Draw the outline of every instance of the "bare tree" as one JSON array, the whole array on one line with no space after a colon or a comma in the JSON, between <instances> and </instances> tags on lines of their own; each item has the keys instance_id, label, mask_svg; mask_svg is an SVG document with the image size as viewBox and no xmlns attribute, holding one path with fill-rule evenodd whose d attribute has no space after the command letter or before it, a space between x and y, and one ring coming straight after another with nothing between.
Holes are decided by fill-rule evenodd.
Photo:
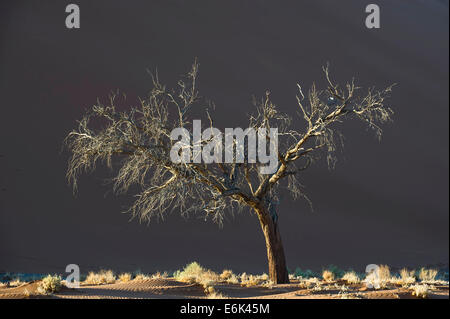
<instances>
[{"instance_id":1,"label":"bare tree","mask_svg":"<svg viewBox=\"0 0 450 319\"><path fill-rule=\"evenodd\" d=\"M243 163L174 163L170 158L170 152L175 142L170 137L174 128L187 126L190 122L189 115L192 108L203 103L197 90L198 65L196 61L186 77L179 81L177 89L168 89L160 83L157 75L153 77L153 87L147 99L141 100L140 106L131 108L128 112L118 112L115 103L115 97L111 97L109 105L97 105L79 122L78 129L70 132L66 138L66 143L72 154L68 164L67 177L76 191L78 176L84 171L92 171L100 160L104 162L111 168L113 164L113 157L120 158L118 174L112 179L114 190L119 193L126 192L133 185L138 185L141 191L128 211L134 216L147 221L155 217L161 217L168 211L177 208L184 215L199 213L221 224L226 211L240 210L247 207L256 214L265 237L270 279L276 283L289 283L284 251L278 224L279 191L285 187L295 198L302 197L307 199L298 180L298 175L320 157L325 157L331 169L335 165L337 152L342 142L342 134L336 129L344 120L355 118L362 120L380 139L382 131L379 125L391 120L392 110L384 104L392 87L380 91L371 90L361 95L357 95L358 89L352 80L342 89L331 80L327 67L323 69L328 86L326 90L318 90L314 84L305 96L299 84L297 100L299 114L306 123L304 130L291 129L291 117L279 112L271 100L269 92L259 101L254 101L256 113L249 117L249 127L262 130L277 127L280 141L278 152L278 165L275 173L263 175L259 170L260 164L247 161ZM204 116L212 128L213 121L207 109ZM209 141L201 140L202 145Z\"/></svg>"}]
</instances>

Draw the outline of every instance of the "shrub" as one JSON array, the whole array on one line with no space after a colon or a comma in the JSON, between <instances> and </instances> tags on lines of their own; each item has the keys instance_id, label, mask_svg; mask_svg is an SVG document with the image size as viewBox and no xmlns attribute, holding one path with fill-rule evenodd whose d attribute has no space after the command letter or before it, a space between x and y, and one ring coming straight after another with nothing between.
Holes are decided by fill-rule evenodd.
<instances>
[{"instance_id":1,"label":"shrub","mask_svg":"<svg viewBox=\"0 0 450 319\"><path fill-rule=\"evenodd\" d=\"M205 287L205 288L214 284L220 281L220 276L214 272L210 270L206 269L201 266L196 262L192 262L185 267L182 271L176 271L174 274L175 279L183 282L198 283Z\"/></svg>"},{"instance_id":2,"label":"shrub","mask_svg":"<svg viewBox=\"0 0 450 319\"><path fill-rule=\"evenodd\" d=\"M178 271L174 273L174 276L177 280L185 282L195 282L205 271L197 262L193 262L189 264L185 266L185 267L182 271Z\"/></svg>"},{"instance_id":3,"label":"shrub","mask_svg":"<svg viewBox=\"0 0 450 319\"><path fill-rule=\"evenodd\" d=\"M38 293L43 294L49 294L57 292L61 289L62 285L61 281L61 277L56 275L52 276L53 275L49 275L45 277L39 282L37 289Z\"/></svg>"}]
</instances>

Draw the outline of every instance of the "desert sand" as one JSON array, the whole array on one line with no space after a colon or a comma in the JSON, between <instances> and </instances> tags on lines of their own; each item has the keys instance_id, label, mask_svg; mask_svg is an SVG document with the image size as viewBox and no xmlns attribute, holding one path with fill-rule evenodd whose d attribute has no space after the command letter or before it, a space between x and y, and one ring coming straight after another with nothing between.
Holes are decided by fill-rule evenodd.
<instances>
[{"instance_id":1,"label":"desert sand","mask_svg":"<svg viewBox=\"0 0 450 319\"><path fill-rule=\"evenodd\" d=\"M0 299L50 298L88 299L199 299L208 297L201 285L194 283L184 283L171 278L156 278L143 280L133 280L128 282L100 285L91 285L81 284L79 288L71 288L63 287L59 292L49 295L42 295L37 292L39 281L30 282L17 287L6 287L0 289ZM276 285L268 287L262 286L246 287L236 284L219 283L214 287L224 298L255 299L417 299L409 289L394 285L380 290L369 289L363 284L348 285L341 281L326 282L321 283L321 290L306 288L300 288L299 281L293 280L290 284ZM449 299L449 285L434 285L430 290L427 299ZM343 286L347 287L345 291L341 290Z\"/></svg>"}]
</instances>

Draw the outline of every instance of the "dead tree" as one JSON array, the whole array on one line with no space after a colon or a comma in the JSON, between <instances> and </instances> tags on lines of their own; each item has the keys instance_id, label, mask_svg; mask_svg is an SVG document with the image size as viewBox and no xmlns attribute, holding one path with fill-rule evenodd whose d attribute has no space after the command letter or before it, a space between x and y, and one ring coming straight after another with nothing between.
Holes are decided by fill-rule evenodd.
<instances>
[{"instance_id":1,"label":"dead tree","mask_svg":"<svg viewBox=\"0 0 450 319\"><path fill-rule=\"evenodd\" d=\"M249 119L249 127L256 129L278 128L278 164L275 172L271 174L261 174L258 163L242 162L204 164L200 163L174 163L170 158L170 152L175 142L171 137L171 131L176 127L186 128L191 122L189 116L191 109L202 104L204 100L200 98L197 89L198 65L196 61L186 77L179 81L177 89L169 89L160 83L157 75L153 77L153 87L148 97L140 101L140 105L120 113L115 105L115 98L111 97L109 105L95 105L79 122L78 128L68 134L65 141L72 155L68 164L67 177L76 191L79 173L94 170L99 160L111 167L117 163L112 159L118 157L118 174L112 179L114 192L124 193L133 185L137 185L141 191L128 211L135 217L147 221L155 217L162 217L170 210L179 209L182 215L201 214L220 224L226 212L248 208L256 214L265 238L270 279L276 283L289 283L284 250L278 224L278 207L280 190L287 189L295 199L299 197L307 199L298 180L300 173L320 158L326 158L330 168L334 167L337 152L342 142L342 134L337 130L344 120L356 118L362 120L380 139L382 132L380 125L391 120L393 111L384 104L392 87L379 91L372 89L363 94L357 94L359 88L351 81L341 88L331 80L327 67L323 69L328 88L319 91L314 84L307 93L303 93L302 87L298 84L297 109L305 124L303 130L291 129L292 118L279 112L271 100L268 91L260 101L254 101L256 112ZM213 122L210 113L206 109L205 117L212 128ZM209 142L201 139L202 146Z\"/></svg>"}]
</instances>

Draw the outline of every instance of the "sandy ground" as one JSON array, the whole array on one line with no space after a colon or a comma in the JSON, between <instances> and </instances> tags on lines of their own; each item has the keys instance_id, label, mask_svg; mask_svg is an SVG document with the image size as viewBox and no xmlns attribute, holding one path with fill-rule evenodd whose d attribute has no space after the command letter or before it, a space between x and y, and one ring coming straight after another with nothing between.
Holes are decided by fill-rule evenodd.
<instances>
[{"instance_id":1,"label":"sandy ground","mask_svg":"<svg viewBox=\"0 0 450 319\"><path fill-rule=\"evenodd\" d=\"M59 292L53 295L43 296L37 293L38 280L18 287L9 287L0 288L0 299L47 298L92 299L176 299L187 298L192 299L207 298L203 288L197 284L189 284L170 279L149 279L140 281L134 280L129 282L101 285L82 285L76 289L70 289L65 287ZM250 287L243 287L239 285L225 284L216 284L215 289L223 295L229 298L293 299L353 299L415 299L410 290L405 288L392 286L387 289L379 290L368 289L362 284L347 286L349 290L342 292L338 287L343 285L339 282L324 283L320 292L312 289L301 289L295 280L291 283L284 285L275 285L269 288L260 286ZM433 286L428 298L433 299L449 299L449 286Z\"/></svg>"}]
</instances>

